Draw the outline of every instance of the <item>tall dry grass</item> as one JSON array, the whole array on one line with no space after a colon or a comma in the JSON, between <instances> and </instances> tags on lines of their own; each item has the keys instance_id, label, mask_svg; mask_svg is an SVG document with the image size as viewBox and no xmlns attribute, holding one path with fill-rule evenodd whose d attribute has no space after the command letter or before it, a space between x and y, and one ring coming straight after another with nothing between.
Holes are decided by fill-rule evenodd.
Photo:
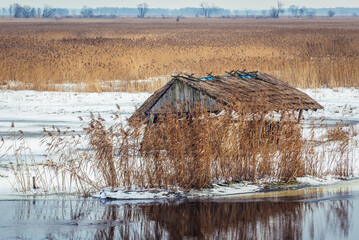
<instances>
[{"instance_id":1,"label":"tall dry grass","mask_svg":"<svg viewBox=\"0 0 359 240\"><path fill-rule=\"evenodd\" d=\"M85 136L79 135L69 129L63 130L55 128L44 131L43 143L47 149L47 165L31 165L30 170L22 171L29 166L23 162L12 170L20 177L16 180L28 190L29 183L20 176L31 176L31 172L44 173L34 175L40 192L44 181L46 191L52 190L64 192L77 191L85 194L108 187L127 189L152 189L185 190L209 187L214 183L227 183L247 181L291 181L304 175L321 176L331 174L347 178L353 174L355 163L352 155L354 146L353 137L355 132L340 125L319 137L314 135L316 128L312 128L313 134L310 138L303 137L303 125L297 122L297 115L290 111L282 111L280 115L267 112L255 105L237 105L215 116L198 106L188 113L180 113L167 109L153 125L144 125L134 119L129 126L122 122L108 126L102 117L92 115L91 121L84 125Z\"/></svg>"},{"instance_id":2,"label":"tall dry grass","mask_svg":"<svg viewBox=\"0 0 359 240\"><path fill-rule=\"evenodd\" d=\"M3 88L47 90L59 90L58 84L67 83L86 83L85 91L111 91L111 80L127 81L154 78L183 72L201 75L208 73L221 74L226 70L239 68L263 71L284 80L295 86L304 88L319 87L359 86L359 47L359 25L357 19L285 19L281 20L257 19L184 19L180 22L170 19L122 19L118 20L100 20L87 22L82 20L40 21L30 22L24 21L0 22L0 82ZM125 83L120 91L154 91L163 84L155 81L155 83L146 82L145 86ZM104 82L109 84L106 88L101 87Z\"/></svg>"},{"instance_id":3,"label":"tall dry grass","mask_svg":"<svg viewBox=\"0 0 359 240\"><path fill-rule=\"evenodd\" d=\"M281 122L266 119L265 111L254 106L246 105L239 105L220 116L215 117L200 107L194 109L188 114L182 114L178 117L177 111L164 114L155 125L146 130L142 144L142 152L150 164L147 168L147 182L156 187L163 187L176 184L186 189L199 188L212 185L213 181L228 182L255 181L262 178L274 178L280 180L289 181L304 174L304 167L301 161L303 150L303 142L300 125L296 123L295 118L290 112L283 113L283 118Z\"/></svg>"},{"instance_id":4,"label":"tall dry grass","mask_svg":"<svg viewBox=\"0 0 359 240\"><path fill-rule=\"evenodd\" d=\"M35 158L33 154L30 146L23 131L15 131L14 127L11 134L5 138L1 138L0 150L3 154L0 158L11 156L9 169L10 168L15 181L10 181L12 188L19 192L26 193L30 191L39 191L42 193L55 192L59 193L64 191L68 182L64 172L61 174L55 171L48 171L48 166L52 164L50 162L44 163ZM7 141L12 142L10 146Z\"/></svg>"}]
</instances>

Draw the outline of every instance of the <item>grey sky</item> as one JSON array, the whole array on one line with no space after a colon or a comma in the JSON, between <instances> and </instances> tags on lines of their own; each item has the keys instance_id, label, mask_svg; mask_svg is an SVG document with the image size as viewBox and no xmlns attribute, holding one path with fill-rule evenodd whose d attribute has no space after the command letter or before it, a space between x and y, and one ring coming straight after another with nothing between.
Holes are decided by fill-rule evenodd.
<instances>
[{"instance_id":1,"label":"grey sky","mask_svg":"<svg viewBox=\"0 0 359 240\"><path fill-rule=\"evenodd\" d=\"M171 8L194 7L199 7L200 3L204 1L204 0L127 0L0 0L0 7L7 7L12 3L18 3L22 5L28 5L36 7L42 7L47 4L53 7L76 8L81 8L85 5L91 7L101 7L105 6L110 7L136 7L137 4L145 2L149 4L150 8ZM216 0L208 1L204 2L212 3L217 6L228 9L268 9L276 4L277 0ZM359 7L359 0L281 0L285 5L286 8L292 5L304 6L313 8L332 7Z\"/></svg>"}]
</instances>

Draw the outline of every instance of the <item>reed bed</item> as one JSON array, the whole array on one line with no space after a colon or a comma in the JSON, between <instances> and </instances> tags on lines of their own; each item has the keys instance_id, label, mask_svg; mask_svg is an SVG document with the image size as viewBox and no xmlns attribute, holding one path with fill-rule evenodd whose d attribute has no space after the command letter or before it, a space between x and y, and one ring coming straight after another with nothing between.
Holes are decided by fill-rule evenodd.
<instances>
[{"instance_id":1,"label":"reed bed","mask_svg":"<svg viewBox=\"0 0 359 240\"><path fill-rule=\"evenodd\" d=\"M313 124L311 137L303 137L303 125L297 121L297 115L290 110L277 113L269 113L256 105L236 105L216 116L198 106L188 113L179 113L168 108L153 125L145 125L135 119L126 125L121 121L109 127L101 116L92 115L90 123L84 125L85 137L69 129L44 129L44 136L42 142L46 147L47 162L42 165L20 161L13 168L14 174L18 176L16 180L19 191L34 191L32 181L36 182L37 191L70 192L76 190L84 195L108 187L128 190L149 189L185 190L211 187L213 183L221 183L277 181L289 182L306 175L322 177L329 174L345 178L353 175L355 166L353 155L356 145L353 137L357 134L353 128L339 124L320 135L316 135L317 129Z\"/></svg>"},{"instance_id":2,"label":"reed bed","mask_svg":"<svg viewBox=\"0 0 359 240\"><path fill-rule=\"evenodd\" d=\"M0 82L2 88L15 89L58 90L58 84L86 84L84 91L113 91L111 81L115 80L128 81L140 80L181 73L193 73L201 75L211 72L221 75L225 70L238 68L262 71L284 80L296 87L306 88L319 87L359 87L359 80L359 23L357 19L285 19L281 20L259 19L184 19L177 23L174 19L141 19L95 20L88 21L80 20L38 20L34 22L23 20L1 20L0 25ZM162 84L148 82L146 87L134 84L125 87L125 91L156 91ZM104 82L109 84L106 88L100 87Z\"/></svg>"}]
</instances>

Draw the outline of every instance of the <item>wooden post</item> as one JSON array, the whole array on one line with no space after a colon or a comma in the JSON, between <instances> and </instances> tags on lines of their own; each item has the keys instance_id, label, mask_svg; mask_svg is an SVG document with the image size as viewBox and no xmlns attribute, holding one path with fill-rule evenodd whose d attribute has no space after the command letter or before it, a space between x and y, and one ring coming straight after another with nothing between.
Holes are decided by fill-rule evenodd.
<instances>
[{"instance_id":1,"label":"wooden post","mask_svg":"<svg viewBox=\"0 0 359 240\"><path fill-rule=\"evenodd\" d=\"M33 189L37 189L36 184L36 180L35 176L32 177L33 183Z\"/></svg>"},{"instance_id":2,"label":"wooden post","mask_svg":"<svg viewBox=\"0 0 359 240\"><path fill-rule=\"evenodd\" d=\"M300 123L303 112L303 109L301 109L299 110L298 119L298 123Z\"/></svg>"}]
</instances>

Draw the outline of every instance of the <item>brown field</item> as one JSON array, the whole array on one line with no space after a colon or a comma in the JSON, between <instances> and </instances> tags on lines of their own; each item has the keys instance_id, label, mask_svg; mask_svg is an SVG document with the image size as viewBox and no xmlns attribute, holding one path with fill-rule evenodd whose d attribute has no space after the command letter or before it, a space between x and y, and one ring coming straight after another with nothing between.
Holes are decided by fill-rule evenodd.
<instances>
[{"instance_id":1,"label":"brown field","mask_svg":"<svg viewBox=\"0 0 359 240\"><path fill-rule=\"evenodd\" d=\"M141 82L131 81L181 73L194 73L198 75L209 73L222 74L227 70L236 69L258 70L278 77L297 87L308 88L326 86L330 87L349 86L359 87L359 19L338 19L182 19L179 23L174 19L141 19L89 20L22 20L6 19L0 21L0 82L2 88L48 90L55 90L56 84L67 83L85 83L89 91L113 90L130 91L154 91L164 83L163 79ZM110 80L122 80L119 88L112 87ZM103 82L107 82L107 88L103 88Z\"/></svg>"}]
</instances>

